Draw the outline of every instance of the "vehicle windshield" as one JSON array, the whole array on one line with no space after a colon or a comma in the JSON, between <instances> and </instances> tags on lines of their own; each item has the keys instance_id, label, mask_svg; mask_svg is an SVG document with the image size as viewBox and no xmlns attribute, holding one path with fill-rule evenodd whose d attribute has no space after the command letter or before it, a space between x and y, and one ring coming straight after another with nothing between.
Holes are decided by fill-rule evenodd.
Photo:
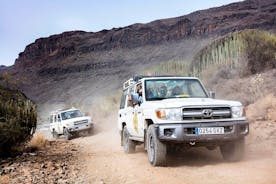
<instances>
[{"instance_id":1,"label":"vehicle windshield","mask_svg":"<svg viewBox=\"0 0 276 184\"><path fill-rule=\"evenodd\" d=\"M69 111L63 112L61 114L62 120L65 120L74 118L78 117L82 117L83 115L80 110L71 110L73 111Z\"/></svg>"},{"instance_id":2,"label":"vehicle windshield","mask_svg":"<svg viewBox=\"0 0 276 184\"><path fill-rule=\"evenodd\" d=\"M151 79L145 81L145 86L146 100L149 101L166 99L171 98L206 98L208 97L204 89L199 81L195 79Z\"/></svg>"}]
</instances>

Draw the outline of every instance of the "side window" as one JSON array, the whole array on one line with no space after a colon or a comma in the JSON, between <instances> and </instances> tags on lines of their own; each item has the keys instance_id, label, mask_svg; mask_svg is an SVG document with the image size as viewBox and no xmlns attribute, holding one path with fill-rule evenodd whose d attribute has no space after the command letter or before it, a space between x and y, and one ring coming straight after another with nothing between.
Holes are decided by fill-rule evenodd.
<instances>
[{"instance_id":1,"label":"side window","mask_svg":"<svg viewBox=\"0 0 276 184\"><path fill-rule=\"evenodd\" d=\"M123 93L121 99L120 105L120 109L123 109L125 106L126 98L127 94L127 90L123 91Z\"/></svg>"}]
</instances>

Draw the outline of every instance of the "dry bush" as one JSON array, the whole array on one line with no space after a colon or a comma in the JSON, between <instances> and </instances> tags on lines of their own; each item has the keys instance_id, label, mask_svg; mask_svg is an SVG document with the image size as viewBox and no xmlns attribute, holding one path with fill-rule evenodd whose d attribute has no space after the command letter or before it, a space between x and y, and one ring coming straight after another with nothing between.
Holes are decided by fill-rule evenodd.
<instances>
[{"instance_id":1,"label":"dry bush","mask_svg":"<svg viewBox=\"0 0 276 184\"><path fill-rule=\"evenodd\" d=\"M46 145L47 141L44 135L40 133L36 133L30 141L27 146L32 150L38 150L43 149Z\"/></svg>"},{"instance_id":2,"label":"dry bush","mask_svg":"<svg viewBox=\"0 0 276 184\"><path fill-rule=\"evenodd\" d=\"M9 184L10 183L10 179L9 175L4 175L0 176L0 183L3 184Z\"/></svg>"},{"instance_id":3,"label":"dry bush","mask_svg":"<svg viewBox=\"0 0 276 184\"><path fill-rule=\"evenodd\" d=\"M243 32L242 33L242 38L243 38L246 45L247 59L248 63L247 64L247 70L251 72L251 74L255 74L263 71L269 69L276 68L276 60L275 56L276 48L276 35L268 32L253 30L248 30Z\"/></svg>"},{"instance_id":4,"label":"dry bush","mask_svg":"<svg viewBox=\"0 0 276 184\"><path fill-rule=\"evenodd\" d=\"M255 103L248 106L247 111L247 117L251 120L261 119L264 120L269 120L276 121L276 96L272 95L274 94L269 94L262 98L261 98L255 102Z\"/></svg>"},{"instance_id":5,"label":"dry bush","mask_svg":"<svg viewBox=\"0 0 276 184\"><path fill-rule=\"evenodd\" d=\"M262 74L258 74L252 77L254 78L251 78L250 83L250 91L252 95L253 100L255 101L261 97L262 97L263 93L263 84L265 81L265 80Z\"/></svg>"},{"instance_id":6,"label":"dry bush","mask_svg":"<svg viewBox=\"0 0 276 184\"><path fill-rule=\"evenodd\" d=\"M236 71L228 66L218 65L213 65L206 69L202 71L202 72L199 77L204 83L208 89L215 85L219 83L223 80L233 79L235 77L235 73Z\"/></svg>"}]
</instances>

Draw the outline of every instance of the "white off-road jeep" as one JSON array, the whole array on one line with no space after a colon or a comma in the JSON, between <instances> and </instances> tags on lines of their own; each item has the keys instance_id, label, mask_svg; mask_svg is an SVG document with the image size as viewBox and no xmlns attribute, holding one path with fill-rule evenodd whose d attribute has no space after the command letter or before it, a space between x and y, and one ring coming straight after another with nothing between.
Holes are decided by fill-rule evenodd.
<instances>
[{"instance_id":1,"label":"white off-road jeep","mask_svg":"<svg viewBox=\"0 0 276 184\"><path fill-rule=\"evenodd\" d=\"M64 135L67 140L69 140L74 136L76 136L81 132L85 131L90 134L92 133L94 127L91 118L92 117L86 116L78 109L74 108L70 108L70 109L59 110L52 113L51 112L50 121L50 130L54 138L58 138L60 135Z\"/></svg>"},{"instance_id":2,"label":"white off-road jeep","mask_svg":"<svg viewBox=\"0 0 276 184\"><path fill-rule=\"evenodd\" d=\"M149 162L154 166L161 166L166 165L166 157L168 149L174 149L175 147L183 149L198 146L203 146L211 150L219 147L223 157L228 161L236 161L242 158L244 150L244 138L249 132L249 126L244 113L244 109L241 103L237 101L230 101L214 99L214 93L208 94L199 79L192 77L149 77L142 76L132 78L125 82L123 86L123 94L121 100L120 109L118 113L118 127L121 138L121 143L126 153L134 152L136 145L143 143L146 151L147 149Z\"/></svg>"}]
</instances>

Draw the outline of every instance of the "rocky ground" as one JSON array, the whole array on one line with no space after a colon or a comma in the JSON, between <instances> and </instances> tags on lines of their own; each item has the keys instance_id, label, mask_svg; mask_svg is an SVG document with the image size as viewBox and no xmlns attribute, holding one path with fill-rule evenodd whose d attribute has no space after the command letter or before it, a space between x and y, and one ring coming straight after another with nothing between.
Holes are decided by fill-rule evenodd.
<instances>
[{"instance_id":1,"label":"rocky ground","mask_svg":"<svg viewBox=\"0 0 276 184\"><path fill-rule=\"evenodd\" d=\"M52 141L48 142L45 148L41 150L33 152L25 152L21 155L14 158L8 158L0 160L0 183L12 183L10 184L23 183L29 184L38 183L47 183L51 184L58 183L64 183L68 184L73 183L86 183L82 180L82 176L80 174L80 167L78 163L78 146L70 142L62 140Z\"/></svg>"}]
</instances>

